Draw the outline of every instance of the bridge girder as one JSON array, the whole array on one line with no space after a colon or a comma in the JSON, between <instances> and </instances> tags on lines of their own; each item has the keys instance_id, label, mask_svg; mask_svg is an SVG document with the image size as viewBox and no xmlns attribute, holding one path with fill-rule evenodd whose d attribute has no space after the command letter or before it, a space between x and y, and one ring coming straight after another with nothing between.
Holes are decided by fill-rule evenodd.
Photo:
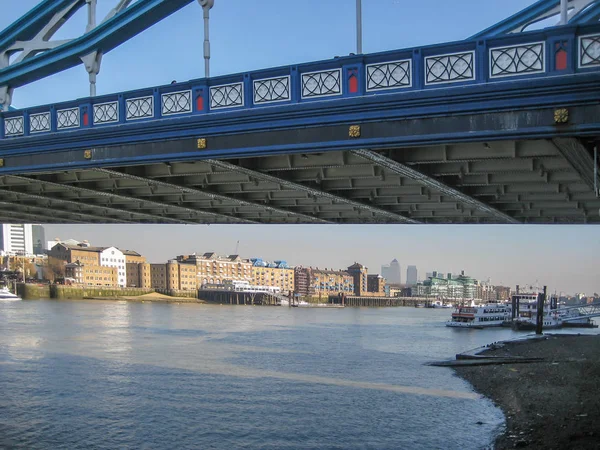
<instances>
[{"instance_id":1,"label":"bridge girder","mask_svg":"<svg viewBox=\"0 0 600 450\"><path fill-rule=\"evenodd\" d=\"M95 169L95 171L106 174L110 176L136 181L149 186L160 187L177 191L183 193L210 199L212 208L223 208L223 203L232 203L241 207L248 207L269 213L289 217L292 222L295 218L297 223L332 223L328 221L287 209L278 208L265 204L261 204L209 191L205 189L199 189L172 182L167 182L155 180L121 171L106 169Z\"/></svg>"},{"instance_id":2,"label":"bridge girder","mask_svg":"<svg viewBox=\"0 0 600 450\"><path fill-rule=\"evenodd\" d=\"M18 188L36 183L34 178L14 176L0 178L0 199L7 201L7 197L21 203L28 200L33 201L35 206L45 207L50 215L55 211L62 213L67 213L71 216L87 216L92 218L91 222L104 223L174 223L178 224L195 223L180 219L176 219L134 210L128 210L115 207L110 204L100 204L63 198L56 196L62 192L59 188L51 192L44 191L43 187L37 189L38 195ZM90 214L89 209L95 212Z\"/></svg>"},{"instance_id":3,"label":"bridge girder","mask_svg":"<svg viewBox=\"0 0 600 450\"><path fill-rule=\"evenodd\" d=\"M452 199L468 207L472 207L477 210L507 223L518 224L520 222L512 217L454 188L449 186L444 183L396 161L375 152L363 149L361 150L352 150L353 153L374 163L378 166L383 167L399 175L416 181L421 185Z\"/></svg>"},{"instance_id":4,"label":"bridge girder","mask_svg":"<svg viewBox=\"0 0 600 450\"><path fill-rule=\"evenodd\" d=\"M45 217L51 217L53 208L58 211L57 218L71 217L75 221L98 223L107 218L104 222L197 223L201 221L239 223L524 223L600 223L600 202L584 177L551 140L497 141L489 143L469 143L363 151L355 150L274 155L223 160L211 159L115 166L108 169L91 167L51 171L22 175L6 175L0 179L0 200L46 209Z\"/></svg>"},{"instance_id":5,"label":"bridge girder","mask_svg":"<svg viewBox=\"0 0 600 450\"><path fill-rule=\"evenodd\" d=\"M388 211L384 209L365 204L313 187L302 184L279 177L277 177L253 170L246 167L219 160L210 159L205 161L211 165L237 173L241 173L251 178L273 183L285 188L306 193L314 198L323 198L331 201L334 205L339 203L347 205L357 210L362 210L371 213L375 217L380 216L393 223L419 223L415 220L404 216L400 214Z\"/></svg>"}]
</instances>

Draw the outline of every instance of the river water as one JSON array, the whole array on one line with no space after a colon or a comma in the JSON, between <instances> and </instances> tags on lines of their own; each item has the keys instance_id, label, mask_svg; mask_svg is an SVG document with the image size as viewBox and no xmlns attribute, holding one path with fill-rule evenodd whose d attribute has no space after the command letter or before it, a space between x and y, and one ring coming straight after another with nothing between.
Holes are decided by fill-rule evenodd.
<instances>
[{"instance_id":1,"label":"river water","mask_svg":"<svg viewBox=\"0 0 600 450\"><path fill-rule=\"evenodd\" d=\"M447 310L404 308L356 308L332 309L144 303L105 301L23 301L0 303L0 448L56 449L121 448L172 449L248 448L259 449L364 449L486 449L503 425L503 413L446 368L424 366L428 361L452 358L457 352L520 335L508 329L458 330L442 326L451 313Z\"/></svg>"}]
</instances>

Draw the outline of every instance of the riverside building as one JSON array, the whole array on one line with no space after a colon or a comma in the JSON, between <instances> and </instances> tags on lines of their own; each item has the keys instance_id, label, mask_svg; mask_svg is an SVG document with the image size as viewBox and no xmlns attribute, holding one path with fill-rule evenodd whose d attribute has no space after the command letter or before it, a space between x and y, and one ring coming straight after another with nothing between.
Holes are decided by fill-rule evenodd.
<instances>
[{"instance_id":1,"label":"riverside building","mask_svg":"<svg viewBox=\"0 0 600 450\"><path fill-rule=\"evenodd\" d=\"M196 266L197 273L198 287L208 284L222 284L225 280L238 281L245 281L252 282L253 278L252 265L251 261L247 259L243 259L238 255L220 256L213 252L209 252L201 255L194 254L188 255L179 255L176 259L179 263L186 264L191 264Z\"/></svg>"},{"instance_id":2,"label":"riverside building","mask_svg":"<svg viewBox=\"0 0 600 450\"><path fill-rule=\"evenodd\" d=\"M65 279L71 279L74 283L84 285L91 286L114 287L118 285L118 269L115 267L104 267L96 265L85 265L78 261L73 263L67 263L65 266Z\"/></svg>"},{"instance_id":3,"label":"riverside building","mask_svg":"<svg viewBox=\"0 0 600 450\"><path fill-rule=\"evenodd\" d=\"M414 291L413 295L427 297L436 297L458 300L472 300L477 298L477 280L471 277L465 275L463 270L459 276L453 276L450 272L445 277L443 273L434 271L430 277L421 283L418 283Z\"/></svg>"},{"instance_id":4,"label":"riverside building","mask_svg":"<svg viewBox=\"0 0 600 450\"><path fill-rule=\"evenodd\" d=\"M294 290L294 283L295 273L294 269L289 267L286 261L281 260L272 262L268 262L258 258L251 258L250 261L252 264L252 283L257 286L278 287L282 293L286 294Z\"/></svg>"},{"instance_id":5,"label":"riverside building","mask_svg":"<svg viewBox=\"0 0 600 450\"><path fill-rule=\"evenodd\" d=\"M95 274L99 274L100 267L111 267L116 269L117 278L116 282L113 286L125 287L132 284L127 281L128 270L127 269L127 260L130 259L137 261L145 261L145 258L136 252L128 250L122 251L115 247L95 247L84 241L75 245L59 242L53 246L48 253L49 262L52 260L61 262L67 265L76 263L84 267L86 272L90 270ZM77 271L76 267L70 269ZM109 274L103 272L103 276Z\"/></svg>"},{"instance_id":6,"label":"riverside building","mask_svg":"<svg viewBox=\"0 0 600 450\"><path fill-rule=\"evenodd\" d=\"M385 279L379 275L368 275L368 269L361 264L355 263L346 270L342 270L338 271L308 267L296 267L295 272L295 287L294 292L301 297L322 297L332 295L344 294L348 296L385 296ZM369 285L369 276L371 280Z\"/></svg>"}]
</instances>

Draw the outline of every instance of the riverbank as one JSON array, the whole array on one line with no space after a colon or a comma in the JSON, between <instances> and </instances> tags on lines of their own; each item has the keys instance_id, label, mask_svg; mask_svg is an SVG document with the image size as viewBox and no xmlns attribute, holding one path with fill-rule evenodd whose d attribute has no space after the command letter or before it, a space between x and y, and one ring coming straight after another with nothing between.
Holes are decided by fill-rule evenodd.
<instances>
[{"instance_id":1,"label":"riverbank","mask_svg":"<svg viewBox=\"0 0 600 450\"><path fill-rule=\"evenodd\" d=\"M550 335L543 339L510 342L499 348L485 350L484 355L502 357L543 357L543 361L524 364L512 364L490 365L454 368L457 374L472 384L477 391L489 398L504 411L506 418L506 431L496 439L495 449L527 448L532 449L597 449L600 441L600 396L600 335Z\"/></svg>"}]
</instances>

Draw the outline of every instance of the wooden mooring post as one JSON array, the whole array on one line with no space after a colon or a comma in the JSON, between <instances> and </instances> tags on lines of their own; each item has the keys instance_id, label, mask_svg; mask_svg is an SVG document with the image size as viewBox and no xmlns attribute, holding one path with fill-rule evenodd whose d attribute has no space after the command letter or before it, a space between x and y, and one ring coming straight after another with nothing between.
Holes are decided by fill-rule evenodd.
<instances>
[{"instance_id":1,"label":"wooden mooring post","mask_svg":"<svg viewBox=\"0 0 600 450\"><path fill-rule=\"evenodd\" d=\"M541 335L543 330L544 310L544 304L546 299L547 291L547 286L543 286L543 294L538 294L537 305L536 329L536 335Z\"/></svg>"}]
</instances>

